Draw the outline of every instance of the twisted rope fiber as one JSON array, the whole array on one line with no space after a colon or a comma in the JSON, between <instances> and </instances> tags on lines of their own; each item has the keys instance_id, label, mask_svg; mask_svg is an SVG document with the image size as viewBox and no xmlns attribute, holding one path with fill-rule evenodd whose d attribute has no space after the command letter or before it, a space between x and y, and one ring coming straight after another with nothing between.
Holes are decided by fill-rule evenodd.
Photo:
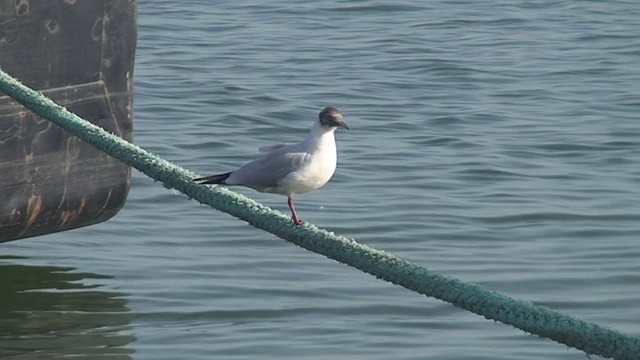
<instances>
[{"instance_id":1,"label":"twisted rope fiber","mask_svg":"<svg viewBox=\"0 0 640 360\"><path fill-rule=\"evenodd\" d=\"M631 336L524 301L515 299L497 292L436 273L385 252L368 247L353 240L316 227L310 224L303 226L294 225L288 216L222 187L210 187L198 185L192 181L196 174L171 163L96 126L61 107L40 93L25 86L0 69L0 90L16 100L32 111L100 150L135 168L155 180L217 210L225 212L310 251L315 252L342 263L349 265L378 278L428 296L436 298L490 319L511 325L524 331L548 338L591 354L621 360L640 360L640 338Z\"/></svg>"}]
</instances>

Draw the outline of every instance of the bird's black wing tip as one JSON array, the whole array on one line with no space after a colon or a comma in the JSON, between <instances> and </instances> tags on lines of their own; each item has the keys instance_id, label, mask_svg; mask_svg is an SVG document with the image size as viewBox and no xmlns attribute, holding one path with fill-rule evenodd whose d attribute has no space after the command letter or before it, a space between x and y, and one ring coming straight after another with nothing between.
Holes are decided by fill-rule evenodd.
<instances>
[{"instance_id":1,"label":"bird's black wing tip","mask_svg":"<svg viewBox=\"0 0 640 360\"><path fill-rule=\"evenodd\" d=\"M194 182L199 182L200 185L209 184L225 184L225 180L228 178L231 173L232 172L227 172L229 173L219 174L193 179Z\"/></svg>"}]
</instances>

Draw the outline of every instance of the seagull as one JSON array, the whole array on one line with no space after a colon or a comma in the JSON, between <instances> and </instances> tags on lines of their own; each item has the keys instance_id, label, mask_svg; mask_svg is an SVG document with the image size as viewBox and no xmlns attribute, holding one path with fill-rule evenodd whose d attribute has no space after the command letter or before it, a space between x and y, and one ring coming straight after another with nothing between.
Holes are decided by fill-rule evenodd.
<instances>
[{"instance_id":1,"label":"seagull","mask_svg":"<svg viewBox=\"0 0 640 360\"><path fill-rule=\"evenodd\" d=\"M262 157L248 163L234 171L193 179L200 184L211 184L232 186L236 185L248 187L260 192L281 194L287 196L293 222L298 225L303 225L304 221L300 220L295 210L293 199L294 194L307 192L318 189L327 183L335 172L337 161L337 152L334 133L337 128L351 129L343 120L343 115L336 107L326 107L320 112L309 133L302 142L294 144L286 144L282 143L260 148L259 151L265 153Z\"/></svg>"}]
</instances>

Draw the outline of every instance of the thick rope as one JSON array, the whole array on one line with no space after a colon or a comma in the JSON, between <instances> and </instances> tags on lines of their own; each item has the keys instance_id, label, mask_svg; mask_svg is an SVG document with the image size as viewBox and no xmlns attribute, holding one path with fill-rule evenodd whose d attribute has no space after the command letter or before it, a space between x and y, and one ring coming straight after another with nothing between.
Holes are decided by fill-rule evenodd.
<instances>
[{"instance_id":1,"label":"thick rope","mask_svg":"<svg viewBox=\"0 0 640 360\"><path fill-rule=\"evenodd\" d=\"M620 360L640 360L640 338L631 336L524 301L515 299L480 286L441 275L385 252L368 247L353 240L316 227L310 224L303 226L295 226L289 217L223 187L213 187L197 185L192 180L196 175L114 135L109 133L61 107L40 93L25 86L0 69L0 90L16 100L35 113L102 151L137 169L153 179L161 182L168 188L173 188L202 203L246 221L253 226L266 231L306 249L351 266L378 278L428 296L436 298L490 319L511 325L524 331L554 340L587 353Z\"/></svg>"}]
</instances>

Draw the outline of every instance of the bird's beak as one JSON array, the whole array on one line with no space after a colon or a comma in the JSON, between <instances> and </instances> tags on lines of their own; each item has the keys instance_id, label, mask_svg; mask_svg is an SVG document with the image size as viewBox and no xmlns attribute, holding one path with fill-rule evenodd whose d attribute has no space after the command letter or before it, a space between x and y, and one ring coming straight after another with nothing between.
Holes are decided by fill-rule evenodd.
<instances>
[{"instance_id":1,"label":"bird's beak","mask_svg":"<svg viewBox=\"0 0 640 360\"><path fill-rule=\"evenodd\" d=\"M344 122L340 120L339 120L334 123L335 125L335 126L346 129L346 130L350 130L350 127Z\"/></svg>"}]
</instances>

